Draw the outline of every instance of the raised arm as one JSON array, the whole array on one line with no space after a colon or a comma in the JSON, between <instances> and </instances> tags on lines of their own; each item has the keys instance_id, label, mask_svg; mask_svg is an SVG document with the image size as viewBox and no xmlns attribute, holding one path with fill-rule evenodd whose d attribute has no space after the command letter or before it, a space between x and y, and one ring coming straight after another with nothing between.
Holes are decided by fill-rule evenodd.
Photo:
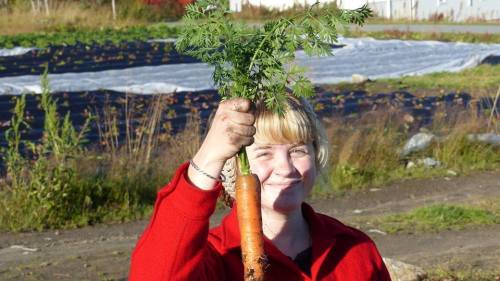
<instances>
[{"instance_id":1,"label":"raised arm","mask_svg":"<svg viewBox=\"0 0 500 281\"><path fill-rule=\"evenodd\" d=\"M225 161L235 155L241 147L252 143L255 132L253 125L255 119L250 109L250 101L243 99L233 99L221 103L216 113L211 127L199 150L192 159L198 169L186 163L179 168L170 183L159 191L150 223L139 240L132 255L131 261L130 280L136 281L161 280L224 280L223 273L218 254L207 242L209 223L209 218L214 211L221 184L212 178L219 177Z\"/></svg>"}]
</instances>

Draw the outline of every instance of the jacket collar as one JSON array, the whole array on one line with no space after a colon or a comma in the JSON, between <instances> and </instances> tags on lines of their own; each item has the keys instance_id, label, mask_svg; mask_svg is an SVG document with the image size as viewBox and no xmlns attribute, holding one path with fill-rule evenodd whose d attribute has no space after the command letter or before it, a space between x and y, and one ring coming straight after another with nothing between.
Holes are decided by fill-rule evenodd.
<instances>
[{"instance_id":1,"label":"jacket collar","mask_svg":"<svg viewBox=\"0 0 500 281\"><path fill-rule=\"evenodd\" d=\"M302 212L309 225L311 237L313 242L313 256L322 256L329 247L331 247L338 235L346 234L350 233L349 228L345 227L343 224L336 220L317 213L313 209L309 204L303 202L302 207ZM240 248L240 237L239 226L237 216L237 206L235 204L228 215L223 219L220 228L221 242L225 252ZM276 250L271 241L264 237L264 244L267 255L272 255Z\"/></svg>"},{"instance_id":2,"label":"jacket collar","mask_svg":"<svg viewBox=\"0 0 500 281\"><path fill-rule=\"evenodd\" d=\"M264 237L264 249L268 258L287 265L291 270L295 270L299 274L303 275L304 280L316 280L322 267L336 243L338 237L346 235L348 236L353 235L352 230L333 218L316 213L308 203L302 203L302 212L309 226L312 242L313 254L311 268L311 278L307 277L295 264L273 245L272 241ZM235 204L229 214L223 220L220 226L214 230L214 234L219 237L222 248L221 250L225 252L240 250L240 237L239 226L237 216L237 208Z\"/></svg>"}]
</instances>

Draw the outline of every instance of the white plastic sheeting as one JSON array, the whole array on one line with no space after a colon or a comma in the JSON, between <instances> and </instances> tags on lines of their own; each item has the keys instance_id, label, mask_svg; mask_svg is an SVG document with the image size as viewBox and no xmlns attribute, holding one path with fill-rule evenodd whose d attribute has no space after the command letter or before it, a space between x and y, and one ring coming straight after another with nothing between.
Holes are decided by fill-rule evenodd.
<instances>
[{"instance_id":1,"label":"white plastic sheeting","mask_svg":"<svg viewBox=\"0 0 500 281\"><path fill-rule=\"evenodd\" d=\"M371 79L400 77L406 75L418 75L435 72L446 71L454 72L476 66L485 58L490 55L500 55L500 44L475 44L426 41L378 40L370 38L341 38L340 43L347 46L333 50L334 57L308 57L301 51L297 52L297 63L310 69L307 74L314 84L329 84L350 81L352 74L361 74ZM85 91L107 89L140 94L167 93L174 91L212 89L214 84L211 77L213 68L205 64L199 63L193 63L129 68L120 70L111 70L95 72L54 74L49 75L51 91ZM23 92L40 92L39 76L28 75L26 76L0 78L0 94L19 94Z\"/></svg>"},{"instance_id":2,"label":"white plastic sheeting","mask_svg":"<svg viewBox=\"0 0 500 281\"><path fill-rule=\"evenodd\" d=\"M6 49L0 49L0 57L3 56L11 56L22 55L32 50L37 49L35 48L30 48L18 47L14 47L16 48Z\"/></svg>"}]
</instances>

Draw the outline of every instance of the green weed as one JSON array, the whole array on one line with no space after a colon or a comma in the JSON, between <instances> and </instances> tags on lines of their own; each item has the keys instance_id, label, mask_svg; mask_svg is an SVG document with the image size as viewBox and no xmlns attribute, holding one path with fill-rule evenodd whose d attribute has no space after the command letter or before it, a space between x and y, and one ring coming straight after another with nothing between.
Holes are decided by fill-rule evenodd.
<instances>
[{"instance_id":1,"label":"green weed","mask_svg":"<svg viewBox=\"0 0 500 281\"><path fill-rule=\"evenodd\" d=\"M423 280L427 281L496 281L500 280L500 270L484 270L476 268L468 262L462 262L459 264L453 264L453 266L441 266L434 268L428 270L428 274L426 279Z\"/></svg>"},{"instance_id":2,"label":"green weed","mask_svg":"<svg viewBox=\"0 0 500 281\"><path fill-rule=\"evenodd\" d=\"M12 120L13 125L6 133L8 145L3 157L7 167L7 177L12 181L6 191L2 193L0 203L5 211L0 214L0 227L13 230L28 229L39 229L50 226L60 226L87 207L90 197L76 186L70 184L76 179L75 158L83 152L81 145L89 121L88 119L81 132L76 132L69 119L69 112L62 120L58 115L55 101L51 99L48 86L47 72L42 77L41 107L45 113L44 120L44 135L40 144L21 140L21 126L28 125L23 121L25 101L24 97L18 99ZM22 147L33 156L34 160L27 159L22 153Z\"/></svg>"},{"instance_id":3,"label":"green weed","mask_svg":"<svg viewBox=\"0 0 500 281\"><path fill-rule=\"evenodd\" d=\"M418 208L407 213L387 216L375 219L373 223L388 233L397 233L401 232L410 233L448 230L452 229L457 230L476 225L490 225L500 223L500 216L496 213L477 207L442 204L436 204Z\"/></svg>"}]
</instances>

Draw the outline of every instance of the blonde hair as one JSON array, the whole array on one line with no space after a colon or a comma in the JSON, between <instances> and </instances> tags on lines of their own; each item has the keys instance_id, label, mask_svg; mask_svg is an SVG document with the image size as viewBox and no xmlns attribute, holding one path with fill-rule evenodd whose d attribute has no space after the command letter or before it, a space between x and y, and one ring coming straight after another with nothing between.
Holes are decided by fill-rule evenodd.
<instances>
[{"instance_id":1,"label":"blonde hair","mask_svg":"<svg viewBox=\"0 0 500 281\"><path fill-rule=\"evenodd\" d=\"M256 103L255 117L256 116L255 126L257 130L254 136L255 141L264 143L277 144L291 143L306 144L311 143L314 149L316 165L319 171L324 170L328 164L329 154L329 146L325 130L310 104L306 99L288 94L286 96L284 115L280 116L267 108L264 101L260 101ZM236 173L235 156L226 162L222 172L226 179L223 184L225 191L222 196L227 205L231 205L231 197L234 198L234 182Z\"/></svg>"}]
</instances>

